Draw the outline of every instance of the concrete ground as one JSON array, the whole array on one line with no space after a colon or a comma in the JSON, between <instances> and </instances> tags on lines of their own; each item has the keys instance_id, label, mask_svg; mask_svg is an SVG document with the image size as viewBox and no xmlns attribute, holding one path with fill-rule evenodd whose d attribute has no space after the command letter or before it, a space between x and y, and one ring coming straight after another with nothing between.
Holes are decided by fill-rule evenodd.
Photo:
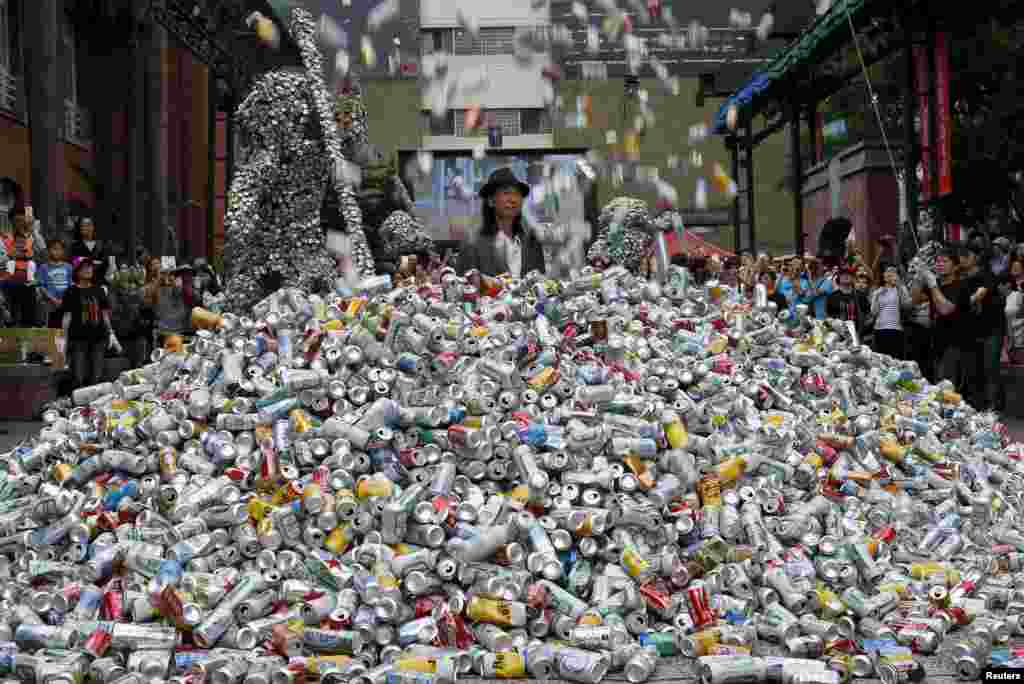
<instances>
[{"instance_id":1,"label":"concrete ground","mask_svg":"<svg viewBox=\"0 0 1024 684\"><path fill-rule=\"evenodd\" d=\"M682 657L661 658L658 668L649 682L696 682L697 678L694 673L694 660ZM0 434L0 453L8 450L37 433L42 426L41 422L0 421L0 431L7 430L7 434ZM952 684L959 681L955 675L953 665L941 657L921 657L927 676L924 681L930 684ZM1007 423L1012 435L1018 440L1024 441L1024 418L1006 418ZM626 681L623 672L608 674L604 681L617 683ZM459 680L464 684L484 684L489 681L473 677L463 677ZM500 680L505 684L527 684L533 680ZM873 678L855 681L867 684L880 684L881 680ZM558 680L552 680L549 684L564 684Z\"/></svg>"}]
</instances>

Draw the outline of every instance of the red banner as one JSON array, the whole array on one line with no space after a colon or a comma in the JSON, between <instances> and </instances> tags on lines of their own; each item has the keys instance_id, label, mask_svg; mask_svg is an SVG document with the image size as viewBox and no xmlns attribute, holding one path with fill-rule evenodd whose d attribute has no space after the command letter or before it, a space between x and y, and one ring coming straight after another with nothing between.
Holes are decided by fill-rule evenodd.
<instances>
[{"instance_id":1,"label":"red banner","mask_svg":"<svg viewBox=\"0 0 1024 684\"><path fill-rule=\"evenodd\" d=\"M951 154L952 119L950 97L950 61L948 35L944 33L937 33L935 37L936 101L936 159L939 178L939 196L947 195L953 191L952 163Z\"/></svg>"},{"instance_id":2,"label":"red banner","mask_svg":"<svg viewBox=\"0 0 1024 684\"><path fill-rule=\"evenodd\" d=\"M929 83L929 62L927 50L916 46L913 51L914 55L915 77L915 90L918 101L919 133L919 184L921 200L926 202L931 199L931 164L932 152L930 146L930 105L928 93Z\"/></svg>"}]
</instances>

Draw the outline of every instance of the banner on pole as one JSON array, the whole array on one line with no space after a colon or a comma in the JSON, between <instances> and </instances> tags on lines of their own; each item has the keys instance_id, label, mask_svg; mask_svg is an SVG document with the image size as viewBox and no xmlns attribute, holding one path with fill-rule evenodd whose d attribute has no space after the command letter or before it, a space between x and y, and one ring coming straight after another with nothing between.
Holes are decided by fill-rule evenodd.
<instances>
[{"instance_id":1,"label":"banner on pole","mask_svg":"<svg viewBox=\"0 0 1024 684\"><path fill-rule=\"evenodd\" d=\"M915 83L915 91L918 99L919 137L919 163L917 171L921 199L926 202L931 199L931 167L932 151L930 145L930 105L928 92L929 82L929 61L927 49L915 46L914 51Z\"/></svg>"},{"instance_id":2,"label":"banner on pole","mask_svg":"<svg viewBox=\"0 0 1024 684\"><path fill-rule=\"evenodd\" d=\"M953 191L951 148L952 118L950 99L950 70L949 37L944 33L937 33L935 37L936 93L937 120L936 139L936 164L939 177L939 196L945 196Z\"/></svg>"}]
</instances>

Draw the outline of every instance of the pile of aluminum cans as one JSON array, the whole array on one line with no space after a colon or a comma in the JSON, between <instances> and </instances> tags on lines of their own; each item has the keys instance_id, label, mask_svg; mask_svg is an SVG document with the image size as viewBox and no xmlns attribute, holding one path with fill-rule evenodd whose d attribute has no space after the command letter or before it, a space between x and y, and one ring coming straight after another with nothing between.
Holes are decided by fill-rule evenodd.
<instances>
[{"instance_id":1,"label":"pile of aluminum cans","mask_svg":"<svg viewBox=\"0 0 1024 684\"><path fill-rule=\"evenodd\" d=\"M1021 632L1021 453L994 416L976 413L949 386L930 386L911 364L876 355L845 324L778 312L759 289L749 301L715 281L696 288L684 270L673 269L659 286L612 268L556 282L535 274L511 282L444 272L412 288L375 279L330 297L280 290L244 317L195 310L197 333L181 351L158 351L150 365L123 373L118 381L81 389L46 413L41 434L3 456L0 480L0 680L59 684L356 682L360 684L453 684L459 677L558 679L593 684L618 671L632 684L649 679L662 658L704 683L832 684L873 676L889 682L924 680L920 655L941 652L963 679L978 679L984 667L1017 663L1009 640Z\"/></svg>"}]
</instances>

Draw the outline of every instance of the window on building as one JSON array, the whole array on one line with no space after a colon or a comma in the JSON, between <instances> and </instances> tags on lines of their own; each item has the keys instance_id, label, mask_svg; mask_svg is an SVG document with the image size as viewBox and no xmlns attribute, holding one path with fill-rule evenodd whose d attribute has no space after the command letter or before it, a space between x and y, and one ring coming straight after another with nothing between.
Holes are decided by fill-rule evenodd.
<instances>
[{"instance_id":1,"label":"window on building","mask_svg":"<svg viewBox=\"0 0 1024 684\"><path fill-rule=\"evenodd\" d=\"M516 28L512 27L484 27L479 30L478 37L474 39L467 31L460 29L454 30L454 47L453 54L462 56L485 55L509 55L514 53Z\"/></svg>"},{"instance_id":2,"label":"window on building","mask_svg":"<svg viewBox=\"0 0 1024 684\"><path fill-rule=\"evenodd\" d=\"M484 124L487 129L493 126L500 127L504 136L516 136L521 135L522 131L521 129L520 110L516 109L496 109L492 110L487 110L484 115Z\"/></svg>"},{"instance_id":3,"label":"window on building","mask_svg":"<svg viewBox=\"0 0 1024 684\"><path fill-rule=\"evenodd\" d=\"M453 29L425 29L420 31L421 41L421 54L429 54L437 52L442 52L450 54L453 52Z\"/></svg>"},{"instance_id":4,"label":"window on building","mask_svg":"<svg viewBox=\"0 0 1024 684\"><path fill-rule=\"evenodd\" d=\"M530 135L549 134L552 132L551 119L547 110L538 108L539 109L525 109L521 110L521 130L523 135Z\"/></svg>"},{"instance_id":5,"label":"window on building","mask_svg":"<svg viewBox=\"0 0 1024 684\"><path fill-rule=\"evenodd\" d=\"M424 111L422 114L424 122L424 129L428 131L430 136L451 136L456 135L456 112L450 109L443 118L439 119L433 116L430 111Z\"/></svg>"}]
</instances>

